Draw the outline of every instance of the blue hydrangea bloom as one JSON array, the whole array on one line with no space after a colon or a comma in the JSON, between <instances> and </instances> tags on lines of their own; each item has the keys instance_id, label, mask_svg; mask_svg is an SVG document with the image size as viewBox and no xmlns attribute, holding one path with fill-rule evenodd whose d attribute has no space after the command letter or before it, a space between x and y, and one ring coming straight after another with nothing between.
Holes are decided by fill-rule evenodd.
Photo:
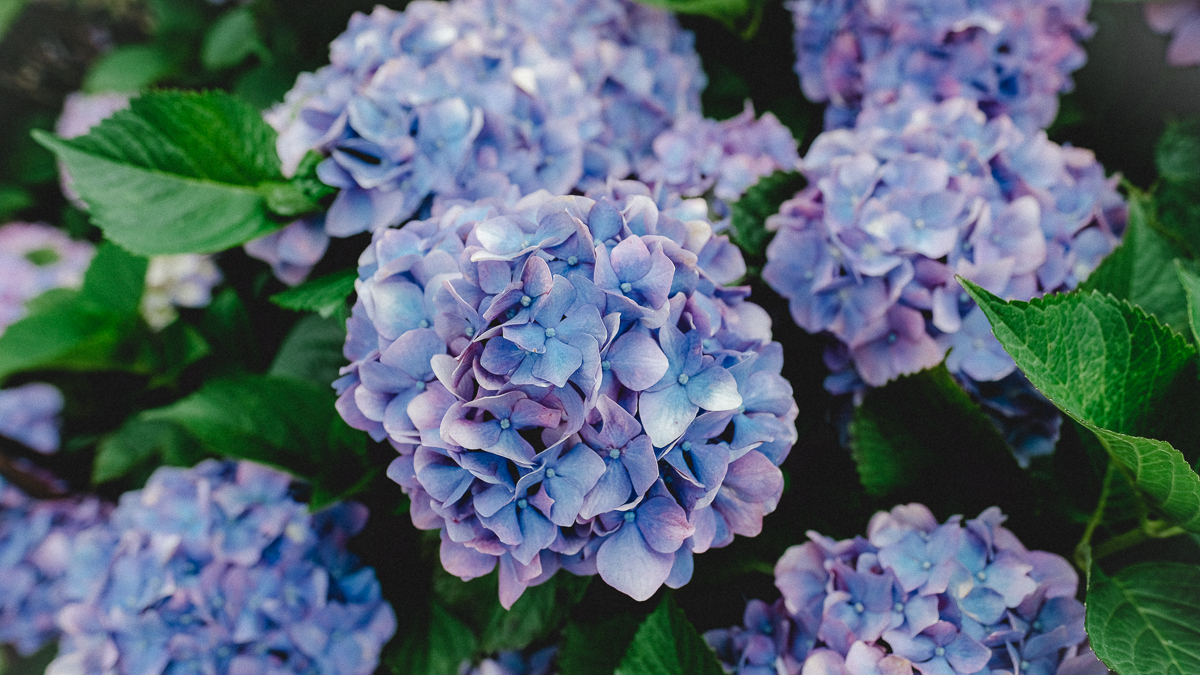
<instances>
[{"instance_id":1,"label":"blue hydrangea bloom","mask_svg":"<svg viewBox=\"0 0 1200 675\"><path fill-rule=\"evenodd\" d=\"M503 652L492 658L483 659L478 665L471 667L470 662L464 662L459 670L460 675L551 675L558 650L558 646L551 646L529 654L513 651Z\"/></svg>"},{"instance_id":2,"label":"blue hydrangea bloom","mask_svg":"<svg viewBox=\"0 0 1200 675\"><path fill-rule=\"evenodd\" d=\"M669 13L627 0L532 2L521 0L454 0L450 2L415 1L399 12L379 7L370 15L355 14L347 31L330 45L331 64L315 73L302 74L284 102L266 115L279 132L278 149L286 172L294 171L305 154L313 149L328 157L317 169L322 181L341 189L324 221L324 232L337 238L398 224L415 215L430 196L472 198L526 194L541 188L559 194L628 176L639 160L652 154L651 141L681 114L699 111L699 93L705 82L690 34L681 30ZM272 249L285 243L268 240L251 247L252 254L274 264L291 257Z\"/></svg>"},{"instance_id":3,"label":"blue hydrangea bloom","mask_svg":"<svg viewBox=\"0 0 1200 675\"><path fill-rule=\"evenodd\" d=\"M945 361L948 368L964 383L992 383L1022 377L994 337L986 319L953 277L958 274L1006 298L1023 300L1076 287L1117 244L1126 220L1126 205L1090 151L1050 143L1044 132L1023 133L1005 116L988 119L973 102L959 98L935 104L913 97L862 112L855 127L824 132L815 140L801 165L810 184L766 221L778 233L768 249L762 278L789 301L794 320L810 333L828 332L836 341L825 359L834 372L825 384L834 393L859 392ZM1053 448L1050 443L1022 442L1015 446L1022 461ZM1011 405L1001 417L1007 434L1022 416Z\"/></svg>"},{"instance_id":4,"label":"blue hydrangea bloom","mask_svg":"<svg viewBox=\"0 0 1200 675\"><path fill-rule=\"evenodd\" d=\"M65 402L60 391L51 384L34 382L7 389L0 389L0 435L19 442L39 452L48 454L58 451L60 443L60 416Z\"/></svg>"},{"instance_id":5,"label":"blue hydrangea bloom","mask_svg":"<svg viewBox=\"0 0 1200 675\"><path fill-rule=\"evenodd\" d=\"M12 645L20 655L30 655L59 635L54 617L61 608L84 597L93 588L87 580L115 543L115 536L104 524L110 508L94 498L37 499L30 497L7 480L0 478L0 643Z\"/></svg>"},{"instance_id":6,"label":"blue hydrangea bloom","mask_svg":"<svg viewBox=\"0 0 1200 675\"><path fill-rule=\"evenodd\" d=\"M392 607L382 599L374 573L345 551L345 541L365 525L366 508L346 503L313 514L289 496L290 478L281 472L251 463L208 460L191 469L159 468L143 489L124 494L109 523L117 540L105 564L91 567L88 593L63 609L57 618L63 633L59 654L46 671L54 675L89 672L138 673L372 673L378 664L380 650L397 628Z\"/></svg>"},{"instance_id":7,"label":"blue hydrangea bloom","mask_svg":"<svg viewBox=\"0 0 1200 675\"><path fill-rule=\"evenodd\" d=\"M789 4L795 23L796 68L805 95L812 101L831 103L826 113L826 128L850 127L861 108L896 100L904 92L935 102L958 97L974 100L989 117L1008 116L1026 133L1050 126L1058 111L1057 94L1074 88L1070 75L1084 64L1087 56L1078 41L1090 37L1095 30L1087 21L1089 0L946 0L933 3L922 0L881 0L873 3L850 0L792 0Z\"/></svg>"},{"instance_id":8,"label":"blue hydrangea bloom","mask_svg":"<svg viewBox=\"0 0 1200 675\"><path fill-rule=\"evenodd\" d=\"M1052 553L1028 550L1002 524L1005 518L995 506L968 522L957 515L940 525L929 510L920 504L907 504L874 515L866 536L837 542L810 531L809 542L788 549L775 566L775 578L782 597L771 604L754 599L747 604L743 626L711 631L705 634L728 672L749 675L952 675L1035 673L1039 675L1105 675L1108 671L1087 645L1083 605L1075 599L1079 579L1069 562Z\"/></svg>"},{"instance_id":9,"label":"blue hydrangea bloom","mask_svg":"<svg viewBox=\"0 0 1200 675\"><path fill-rule=\"evenodd\" d=\"M387 472L411 496L413 522L422 529L441 529L443 565L464 580L499 569L501 602L506 606L562 567L575 574L599 574L607 583L638 599L646 599L665 583L677 587L690 579L693 553L728 544L735 534L756 536L783 489L779 467L795 440L796 403L782 372L782 348L771 340L769 316L747 300L748 288L727 286L746 270L739 251L705 219L708 205L701 199L686 200L633 181L613 182L584 196L554 196L543 190L517 200L444 201L435 206L433 218L379 231L359 261L358 299L349 322L338 408L349 425L391 442L400 453Z\"/></svg>"}]
</instances>

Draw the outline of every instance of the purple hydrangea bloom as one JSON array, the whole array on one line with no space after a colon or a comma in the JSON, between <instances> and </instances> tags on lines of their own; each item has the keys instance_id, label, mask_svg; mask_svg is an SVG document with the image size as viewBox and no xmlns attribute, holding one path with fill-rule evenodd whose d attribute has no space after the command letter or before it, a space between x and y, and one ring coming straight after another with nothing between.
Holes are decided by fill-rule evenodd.
<instances>
[{"instance_id":1,"label":"purple hydrangea bloom","mask_svg":"<svg viewBox=\"0 0 1200 675\"><path fill-rule=\"evenodd\" d=\"M111 508L94 498L33 499L4 479L0 477L0 643L11 644L21 655L30 655L59 635L54 618L61 608L84 597L93 588L88 580L105 559L115 542L115 535L103 524Z\"/></svg>"},{"instance_id":2,"label":"purple hydrangea bloom","mask_svg":"<svg viewBox=\"0 0 1200 675\"><path fill-rule=\"evenodd\" d=\"M360 566L344 548L346 539L361 530L368 514L360 504L341 504L313 514L289 496L290 478L281 472L251 463L208 460L191 469L161 468L153 474L144 489L124 494L110 521L117 540L110 556L89 578L90 591L60 612L58 621L63 633L59 654L46 671L55 675L84 672L373 673L378 663L380 649L397 628L392 608L382 597L373 569Z\"/></svg>"},{"instance_id":3,"label":"purple hydrangea bloom","mask_svg":"<svg viewBox=\"0 0 1200 675\"><path fill-rule=\"evenodd\" d=\"M1006 116L988 119L971 100L953 99L935 104L907 97L899 102L862 112L854 129L828 131L817 137L802 163L809 185L766 221L778 233L768 248L763 278L790 302L792 316L805 331L830 333L836 341L826 359L834 373L825 384L833 393L859 392L942 362L964 383L994 383L1014 375L1015 365L995 339L985 318L955 280L958 274L1006 298L1023 300L1076 287L1117 244L1126 220L1126 208L1115 188L1117 177L1108 178L1090 151L1053 144L1044 133L1022 134ZM1020 444L1018 454L1022 462L1053 447L1042 444Z\"/></svg>"},{"instance_id":4,"label":"purple hydrangea bloom","mask_svg":"<svg viewBox=\"0 0 1200 675\"><path fill-rule=\"evenodd\" d=\"M790 132L773 114L767 113L757 120L748 101L743 113L724 121L707 119L694 112L681 117L672 127L655 138L652 145L655 154L639 164L638 178L644 182L657 184L688 197L702 196L710 190L718 200L735 201L763 177L778 171L793 171L799 167L799 159L795 141Z\"/></svg>"},{"instance_id":5,"label":"purple hydrangea bloom","mask_svg":"<svg viewBox=\"0 0 1200 675\"><path fill-rule=\"evenodd\" d=\"M25 303L44 292L56 288L79 288L82 284L84 274L94 254L94 246L88 242L73 240L63 231L45 224L13 222L0 227L0 331L26 315Z\"/></svg>"},{"instance_id":6,"label":"purple hydrangea bloom","mask_svg":"<svg viewBox=\"0 0 1200 675\"><path fill-rule=\"evenodd\" d=\"M0 435L19 442L39 452L46 454L57 452L60 444L59 416L65 403L62 394L54 385L36 382L7 389L0 389Z\"/></svg>"},{"instance_id":7,"label":"purple hydrangea bloom","mask_svg":"<svg viewBox=\"0 0 1200 675\"><path fill-rule=\"evenodd\" d=\"M413 522L420 528L442 530L442 564L464 580L500 569L500 597L505 607L562 567L576 574L599 574L607 583L640 600L650 597L663 583L676 587L690 579L692 554L729 543L735 534L756 535L782 492L781 464L797 437L793 422L798 412L765 311L746 300L748 288L722 286L743 263L737 249L702 217L704 200L688 200L631 181L610 183L583 196L555 197L543 190L518 200L447 201L435 206L433 218L378 232L360 260L357 302L349 321L345 355L351 362L337 383L339 412L350 425L392 443L400 453L387 472L411 496Z\"/></svg>"},{"instance_id":8,"label":"purple hydrangea bloom","mask_svg":"<svg viewBox=\"0 0 1200 675\"><path fill-rule=\"evenodd\" d=\"M1089 648L1083 622L1083 605L1075 599L1079 579L1071 565L1057 554L1026 550L1012 533L1001 526L1005 518L995 506L965 523L958 515L941 524L921 504L908 504L873 516L866 536L837 542L810 531L809 542L788 549L775 566L776 585L783 596L772 605L754 599L748 603L743 627L710 631L705 635L728 672L746 675L973 675L977 673L1057 675L1105 675L1108 671Z\"/></svg>"},{"instance_id":9,"label":"purple hydrangea bloom","mask_svg":"<svg viewBox=\"0 0 1200 675\"><path fill-rule=\"evenodd\" d=\"M459 675L551 675L558 648L557 646L550 646L527 655L517 651L502 652L494 657L485 659L473 667L469 662L464 662L459 669Z\"/></svg>"},{"instance_id":10,"label":"purple hydrangea bloom","mask_svg":"<svg viewBox=\"0 0 1200 675\"><path fill-rule=\"evenodd\" d=\"M315 73L302 74L283 102L266 116L279 133L278 148L286 173L294 171L305 154L313 149L327 156L317 169L322 181L341 189L325 219L325 232L338 238L399 224L416 213L429 197L474 198L528 193L543 188L561 194L626 176L641 158L651 155L651 141L679 115L699 110L699 92L705 82L689 33L680 30L669 13L628 1L529 3L523 0L454 0L450 2L415 2L399 13L379 6L371 15L355 14L346 32L331 44L331 64ZM280 255L261 250L257 255L273 262Z\"/></svg>"},{"instance_id":11,"label":"purple hydrangea bloom","mask_svg":"<svg viewBox=\"0 0 1200 675\"><path fill-rule=\"evenodd\" d=\"M1087 56L1078 41L1090 37L1095 29L1085 20L1090 4L1087 0L948 0L936 3L908 0L861 2L851 0L792 0L798 73L804 93L811 101L831 103L826 114L826 128L849 127L861 108L896 100L904 92L933 102L962 97L976 101L988 117L1009 116L1023 132L1048 127L1058 112L1057 94L1074 88L1070 74L1084 64Z\"/></svg>"},{"instance_id":12,"label":"purple hydrangea bloom","mask_svg":"<svg viewBox=\"0 0 1200 675\"><path fill-rule=\"evenodd\" d=\"M1190 66L1200 64L1200 0L1177 0L1169 2L1144 2L1143 9L1147 23L1157 33L1171 36L1166 57L1169 64L1175 66Z\"/></svg>"},{"instance_id":13,"label":"purple hydrangea bloom","mask_svg":"<svg viewBox=\"0 0 1200 675\"><path fill-rule=\"evenodd\" d=\"M243 247L249 256L265 261L270 265L275 276L289 286L294 286L304 281L315 265L324 255L329 246L330 238L324 228L324 216L298 220L277 231L246 243Z\"/></svg>"}]
</instances>

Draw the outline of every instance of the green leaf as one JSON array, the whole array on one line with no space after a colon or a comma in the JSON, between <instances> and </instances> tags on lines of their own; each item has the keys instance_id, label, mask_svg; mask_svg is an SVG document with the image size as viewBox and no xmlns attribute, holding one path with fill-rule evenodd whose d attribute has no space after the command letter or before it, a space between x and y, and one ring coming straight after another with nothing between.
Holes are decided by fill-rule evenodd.
<instances>
[{"instance_id":1,"label":"green leaf","mask_svg":"<svg viewBox=\"0 0 1200 675\"><path fill-rule=\"evenodd\" d=\"M1194 118L1179 122L1170 122L1156 147L1155 159L1161 178L1157 191L1157 200L1161 225L1168 233L1179 238L1187 247L1192 257L1200 256L1200 118Z\"/></svg>"},{"instance_id":2,"label":"green leaf","mask_svg":"<svg viewBox=\"0 0 1200 675\"><path fill-rule=\"evenodd\" d=\"M898 490L927 488L945 495L978 493L977 481L969 477L984 472L994 476L1017 475L1019 471L1012 452L997 429L953 378L943 364L934 368L901 378L867 394L862 405L856 408L849 428L851 449L862 483L868 494L882 496ZM964 466L972 466L972 471L963 471Z\"/></svg>"},{"instance_id":3,"label":"green leaf","mask_svg":"<svg viewBox=\"0 0 1200 675\"><path fill-rule=\"evenodd\" d=\"M732 30L740 32L745 38L749 38L756 32L763 8L763 0L639 0L645 4L661 8L676 13L706 16L722 23ZM739 24L746 27L739 29Z\"/></svg>"},{"instance_id":4,"label":"green leaf","mask_svg":"<svg viewBox=\"0 0 1200 675\"><path fill-rule=\"evenodd\" d=\"M633 617L625 612L593 625L587 625L574 622L569 622L564 630L562 643L557 659L560 672L575 675L612 675L620 664L622 656L638 630L639 624Z\"/></svg>"},{"instance_id":5,"label":"green leaf","mask_svg":"<svg viewBox=\"0 0 1200 675\"><path fill-rule=\"evenodd\" d=\"M4 36L11 25L19 16L24 8L25 4L25 0L0 0L0 39Z\"/></svg>"},{"instance_id":6,"label":"green leaf","mask_svg":"<svg viewBox=\"0 0 1200 675\"><path fill-rule=\"evenodd\" d=\"M131 254L111 242L105 242L98 249L86 272L80 295L81 300L88 302L96 307L110 312L130 314L138 312L144 291L148 260Z\"/></svg>"},{"instance_id":7,"label":"green leaf","mask_svg":"<svg viewBox=\"0 0 1200 675\"><path fill-rule=\"evenodd\" d=\"M741 199L731 205L731 240L754 262L761 263L764 256L766 247L773 234L765 229L765 220L778 212L781 204L794 196L806 183L799 173L777 171L761 180L747 191Z\"/></svg>"},{"instance_id":8,"label":"green leaf","mask_svg":"<svg viewBox=\"0 0 1200 675\"><path fill-rule=\"evenodd\" d=\"M135 92L155 84L170 75L176 68L175 60L162 46L152 45L128 45L117 48L97 60L88 73L83 84L83 90L89 93L112 92Z\"/></svg>"},{"instance_id":9,"label":"green leaf","mask_svg":"<svg viewBox=\"0 0 1200 675\"><path fill-rule=\"evenodd\" d=\"M1168 443L1114 432L1086 424L1096 435L1109 452L1130 474L1136 487L1153 507L1171 522L1191 532L1200 533L1200 477L1190 466L1182 454Z\"/></svg>"},{"instance_id":10,"label":"green leaf","mask_svg":"<svg viewBox=\"0 0 1200 675\"><path fill-rule=\"evenodd\" d=\"M345 314L348 296L354 291L354 284L357 277L356 270L351 269L310 280L293 288L271 296L270 300L278 306L297 311L309 311L318 313L321 317L330 317L340 313Z\"/></svg>"},{"instance_id":11,"label":"green leaf","mask_svg":"<svg viewBox=\"0 0 1200 675\"><path fill-rule=\"evenodd\" d=\"M1200 182L1200 118L1192 118L1186 120L1169 122L1155 149L1155 163L1161 177L1166 180L1176 182Z\"/></svg>"},{"instance_id":12,"label":"green leaf","mask_svg":"<svg viewBox=\"0 0 1200 675\"><path fill-rule=\"evenodd\" d=\"M8 327L0 338L0 381L16 372L37 369L94 370L133 369L134 364L118 353L124 338L139 326L136 318L92 311L88 305L80 302L78 293L55 294L55 302L39 304L38 310Z\"/></svg>"},{"instance_id":13,"label":"green leaf","mask_svg":"<svg viewBox=\"0 0 1200 675\"><path fill-rule=\"evenodd\" d=\"M475 637L467 627L435 602L425 631L414 631L403 637L397 649L384 659L387 668L396 675L458 675L460 665L474 654L477 642Z\"/></svg>"},{"instance_id":14,"label":"green leaf","mask_svg":"<svg viewBox=\"0 0 1200 675\"><path fill-rule=\"evenodd\" d=\"M1122 245L1106 258L1080 287L1083 291L1095 290L1131 302L1178 331L1183 332L1187 323L1187 305L1183 290L1170 262L1186 255L1184 251L1155 231L1152 223L1155 217L1155 203L1143 193L1134 192L1129 198L1129 223Z\"/></svg>"},{"instance_id":15,"label":"green leaf","mask_svg":"<svg viewBox=\"0 0 1200 675\"><path fill-rule=\"evenodd\" d=\"M192 466L206 456L198 441L178 425L166 420L149 420L137 415L129 420L117 431L105 437L99 444L93 467L92 482L98 484L128 477L139 487L159 465Z\"/></svg>"},{"instance_id":16,"label":"green leaf","mask_svg":"<svg viewBox=\"0 0 1200 675\"><path fill-rule=\"evenodd\" d=\"M0 184L0 220L7 220L17 212L32 206L34 202L32 197L28 191L16 185Z\"/></svg>"},{"instance_id":17,"label":"green leaf","mask_svg":"<svg viewBox=\"0 0 1200 675\"><path fill-rule=\"evenodd\" d=\"M235 96L219 92L193 93L165 91L148 93L132 101L130 109L117 112L85 136L65 141L44 132L34 132L38 141L55 152L69 168L82 199L90 205L92 218L111 240L140 255L220 251L276 230L281 224L268 217L267 204L258 186L283 180L275 147L275 133L262 119L259 112Z\"/></svg>"},{"instance_id":18,"label":"green leaf","mask_svg":"<svg viewBox=\"0 0 1200 675\"><path fill-rule=\"evenodd\" d=\"M616 675L723 675L724 671L714 653L674 602L673 597L668 595L653 613L642 623L616 671Z\"/></svg>"},{"instance_id":19,"label":"green leaf","mask_svg":"<svg viewBox=\"0 0 1200 675\"><path fill-rule=\"evenodd\" d=\"M243 7L227 13L219 18L209 29L204 38L200 56L202 65L209 70L219 70L236 66L253 53L268 54L258 34L255 16L249 8Z\"/></svg>"},{"instance_id":20,"label":"green leaf","mask_svg":"<svg viewBox=\"0 0 1200 675\"><path fill-rule=\"evenodd\" d=\"M180 426L197 439L209 451L217 455L246 459L275 466L314 484L314 507L361 489L377 472L366 463L365 436L347 428L334 409L335 396L330 388L288 377L244 375L208 381L200 390L169 406L141 413L142 420L163 420Z\"/></svg>"},{"instance_id":21,"label":"green leaf","mask_svg":"<svg viewBox=\"0 0 1200 675\"><path fill-rule=\"evenodd\" d=\"M1176 260L1176 269L1178 278L1186 294L1187 315L1193 336L1198 344L1200 344L1200 276L1186 267L1181 261Z\"/></svg>"},{"instance_id":22,"label":"green leaf","mask_svg":"<svg viewBox=\"0 0 1200 675\"><path fill-rule=\"evenodd\" d=\"M348 363L342 352L346 337L345 323L339 319L310 315L302 318L287 336L278 351L269 371L270 375L291 377L308 381L327 387L339 377L339 369Z\"/></svg>"},{"instance_id":23,"label":"green leaf","mask_svg":"<svg viewBox=\"0 0 1200 675\"><path fill-rule=\"evenodd\" d=\"M1109 577L1095 565L1090 570L1086 603L1086 628L1092 647L1104 663L1122 675L1193 675L1200 672L1200 573L1200 567L1176 562L1157 561L1132 565Z\"/></svg>"},{"instance_id":24,"label":"green leaf","mask_svg":"<svg viewBox=\"0 0 1200 675\"><path fill-rule=\"evenodd\" d=\"M961 280L965 289L978 302L991 323L993 332L1031 382L1061 409L1084 424L1122 433L1155 436L1153 414L1168 404L1165 400L1176 380L1193 366L1196 350L1181 337L1129 303L1095 292L1052 295L1026 302L1006 302L969 281Z\"/></svg>"}]
</instances>

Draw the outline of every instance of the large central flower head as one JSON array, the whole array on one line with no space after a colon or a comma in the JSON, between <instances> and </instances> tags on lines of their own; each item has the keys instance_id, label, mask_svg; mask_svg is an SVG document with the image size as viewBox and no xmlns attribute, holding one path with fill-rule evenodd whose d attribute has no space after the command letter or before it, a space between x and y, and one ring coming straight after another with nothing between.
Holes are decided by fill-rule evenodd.
<instances>
[{"instance_id":1,"label":"large central flower head","mask_svg":"<svg viewBox=\"0 0 1200 675\"><path fill-rule=\"evenodd\" d=\"M910 96L895 103L863 111L854 129L826 131L816 139L801 164L809 185L767 220L767 228L779 230L768 250L763 279L790 301L793 319L808 332L828 332L838 340L826 359L835 373L825 384L836 394L884 384L894 378L939 364L951 349L946 366L968 385L1005 381L1017 368L991 333L987 320L954 279L958 274L1006 298L1022 300L1076 287L1116 245L1126 219L1125 204L1091 151L1053 144L1043 132L1024 134L1006 116L988 119L971 100L953 99L935 104ZM1032 446L1034 455L1054 447L1045 443Z\"/></svg>"},{"instance_id":2,"label":"large central flower head","mask_svg":"<svg viewBox=\"0 0 1200 675\"><path fill-rule=\"evenodd\" d=\"M1009 115L1024 132L1047 127L1057 115L1059 93L1072 90L1071 73L1084 65L1087 56L1078 41L1090 37L1095 29L1086 21L1090 3L1084 0L889 0L792 0L789 4L795 23L796 69L806 96L811 100L832 102L826 113L827 128L851 125L858 110L874 102L893 100L904 89L933 101L959 97L975 100L989 116Z\"/></svg>"},{"instance_id":3,"label":"large central flower head","mask_svg":"<svg viewBox=\"0 0 1200 675\"><path fill-rule=\"evenodd\" d=\"M360 260L360 278L345 353L352 362L339 382L339 410L350 425L391 441L400 453L388 472L412 497L412 516L418 527L442 530L442 560L447 570L467 579L500 567L501 601L506 605L562 567L579 574L599 573L610 585L643 600L664 583L679 585L690 579L692 553L727 544L735 534L756 535L782 490L781 463L794 443L797 408L787 382L780 375L782 349L770 340L770 320L761 308L745 300L749 289L722 286L745 273L741 256L725 237L714 233L703 200L656 199L641 182L616 182L583 196L554 197L544 190L514 202L490 200L449 204L431 219L379 232Z\"/></svg>"},{"instance_id":4,"label":"large central flower head","mask_svg":"<svg viewBox=\"0 0 1200 675\"><path fill-rule=\"evenodd\" d=\"M57 657L46 670L50 675L86 672L154 673L178 672L370 674L376 670L381 648L397 628L392 607L383 599L373 569L361 566L345 549L346 540L363 528L368 513L360 504L340 504L313 514L289 495L291 479L279 471L248 462L206 461L190 469L159 468L142 489L124 494L109 523L112 539L105 553L73 560L70 569L84 589L57 616L64 634Z\"/></svg>"}]
</instances>

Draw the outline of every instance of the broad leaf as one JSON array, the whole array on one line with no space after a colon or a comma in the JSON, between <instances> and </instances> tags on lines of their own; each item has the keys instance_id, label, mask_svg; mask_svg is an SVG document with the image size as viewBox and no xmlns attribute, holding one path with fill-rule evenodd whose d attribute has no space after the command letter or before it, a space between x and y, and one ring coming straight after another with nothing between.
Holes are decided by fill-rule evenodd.
<instances>
[{"instance_id":1,"label":"broad leaf","mask_svg":"<svg viewBox=\"0 0 1200 675\"><path fill-rule=\"evenodd\" d=\"M149 367L138 358L144 355L121 349L127 338L140 327L137 317L96 311L80 301L78 293L54 294L54 301L38 303L36 311L8 327L0 337L0 381L16 372L39 369L86 370L131 370L144 372Z\"/></svg>"},{"instance_id":2,"label":"broad leaf","mask_svg":"<svg viewBox=\"0 0 1200 675\"><path fill-rule=\"evenodd\" d=\"M1166 442L1126 435L1088 425L1109 452L1131 475L1137 488L1150 503L1170 521L1189 531L1200 534L1200 477L1189 465L1181 453Z\"/></svg>"},{"instance_id":3,"label":"broad leaf","mask_svg":"<svg viewBox=\"0 0 1200 675\"><path fill-rule=\"evenodd\" d=\"M97 484L128 477L135 487L140 487L159 465L192 466L206 456L198 441L178 425L166 420L149 420L136 416L129 420L117 431L104 438L99 444L92 471L92 481Z\"/></svg>"},{"instance_id":4,"label":"broad leaf","mask_svg":"<svg viewBox=\"0 0 1200 675\"><path fill-rule=\"evenodd\" d=\"M461 664L472 657L476 649L477 640L470 630L448 612L435 603L426 630L412 632L403 636L397 636L399 646L390 654L384 657L384 664L394 675L458 675Z\"/></svg>"},{"instance_id":5,"label":"broad leaf","mask_svg":"<svg viewBox=\"0 0 1200 675\"><path fill-rule=\"evenodd\" d=\"M1186 294L1187 317L1193 336L1198 344L1200 344L1200 277L1180 261L1176 261L1176 270L1178 278Z\"/></svg>"},{"instance_id":6,"label":"broad leaf","mask_svg":"<svg viewBox=\"0 0 1200 675\"><path fill-rule=\"evenodd\" d=\"M205 36L200 55L202 64L209 70L219 70L235 66L254 53L266 54L266 49L259 38L254 14L247 6L226 13L211 26Z\"/></svg>"},{"instance_id":7,"label":"broad leaf","mask_svg":"<svg viewBox=\"0 0 1200 675\"><path fill-rule=\"evenodd\" d=\"M83 84L83 90L90 93L111 92L127 93L141 90L160 81L172 73L177 65L171 54L161 45L128 45L117 48L97 60L88 73Z\"/></svg>"},{"instance_id":8,"label":"broad leaf","mask_svg":"<svg viewBox=\"0 0 1200 675\"><path fill-rule=\"evenodd\" d=\"M571 622L566 626L557 660L560 672L576 675L612 675L620 663L625 650L633 639L639 627L637 620L628 614L623 613L593 625Z\"/></svg>"},{"instance_id":9,"label":"broad leaf","mask_svg":"<svg viewBox=\"0 0 1200 675\"><path fill-rule=\"evenodd\" d=\"M723 675L724 671L713 651L688 620L671 596L667 596L653 613L642 623L616 671L616 675Z\"/></svg>"},{"instance_id":10,"label":"broad leaf","mask_svg":"<svg viewBox=\"0 0 1200 675\"><path fill-rule=\"evenodd\" d=\"M338 314L345 315L347 298L354 290L357 274L356 270L345 270L305 282L295 287L271 296L270 300L277 305L291 310L316 312L323 317L330 317Z\"/></svg>"},{"instance_id":11,"label":"broad leaf","mask_svg":"<svg viewBox=\"0 0 1200 675\"><path fill-rule=\"evenodd\" d=\"M1200 567L1168 561L1156 561L1128 566L1110 577L1093 564L1088 583L1086 627L1092 647L1105 664L1122 675L1193 675L1200 672L1200 583Z\"/></svg>"},{"instance_id":12,"label":"broad leaf","mask_svg":"<svg viewBox=\"0 0 1200 675\"><path fill-rule=\"evenodd\" d=\"M1000 493L982 494L975 476L985 473L993 476L1006 493L1021 483L1021 473L1011 451L998 430L953 378L942 364L934 368L901 378L867 394L862 405L856 408L849 428L851 452L867 494L882 496L899 490L924 491L955 500L945 506L953 510L979 510L988 505L974 502L1005 497Z\"/></svg>"},{"instance_id":13,"label":"broad leaf","mask_svg":"<svg viewBox=\"0 0 1200 675\"><path fill-rule=\"evenodd\" d=\"M1112 295L1140 307L1177 331L1184 332L1187 321L1187 306L1183 290L1173 268L1172 261L1186 255L1183 250L1157 232L1152 225L1155 214L1155 203L1145 195L1135 192L1129 199L1129 223L1122 245L1106 258L1081 286L1082 291L1094 290Z\"/></svg>"},{"instance_id":14,"label":"broad leaf","mask_svg":"<svg viewBox=\"0 0 1200 675\"><path fill-rule=\"evenodd\" d=\"M0 39L4 36L10 26L16 19L24 8L25 0L0 0Z\"/></svg>"},{"instance_id":15,"label":"broad leaf","mask_svg":"<svg viewBox=\"0 0 1200 675\"><path fill-rule=\"evenodd\" d=\"M269 371L271 375L286 376L304 380L323 386L328 386L339 377L339 369L348 363L342 352L346 337L345 323L336 319L310 315L302 318L295 326L282 343Z\"/></svg>"},{"instance_id":16,"label":"broad leaf","mask_svg":"<svg viewBox=\"0 0 1200 675\"><path fill-rule=\"evenodd\" d=\"M731 238L752 261L761 262L768 242L774 236L764 228L766 218L778 212L781 204L794 196L805 184L803 177L797 173L776 172L763 178L743 195L741 199L731 205Z\"/></svg>"},{"instance_id":17,"label":"broad leaf","mask_svg":"<svg viewBox=\"0 0 1200 675\"><path fill-rule=\"evenodd\" d=\"M1025 302L1003 300L967 280L962 280L965 289L979 304L991 322L993 332L1031 382L1057 406L1084 424L1122 433L1155 436L1153 415L1169 405L1163 398L1169 395L1176 380L1193 366L1196 352L1184 339L1133 305L1095 292L1054 295Z\"/></svg>"},{"instance_id":18,"label":"broad leaf","mask_svg":"<svg viewBox=\"0 0 1200 675\"><path fill-rule=\"evenodd\" d=\"M130 109L118 112L84 136L66 141L44 132L34 133L38 141L55 152L70 170L78 192L91 209L92 218L111 240L141 255L220 251L273 231L283 224L269 218L264 192L271 184L284 182L275 148L275 134L255 109L234 96L218 92L200 94L164 91L149 93L132 101Z\"/></svg>"},{"instance_id":19,"label":"broad leaf","mask_svg":"<svg viewBox=\"0 0 1200 675\"><path fill-rule=\"evenodd\" d=\"M110 242L105 242L98 249L86 272L80 298L100 309L117 313L132 314L138 311L144 293L148 260L131 254Z\"/></svg>"},{"instance_id":20,"label":"broad leaf","mask_svg":"<svg viewBox=\"0 0 1200 675\"><path fill-rule=\"evenodd\" d=\"M1156 197L1162 227L1186 245L1193 258L1200 255L1200 119L1189 119L1182 121L1169 123L1157 146L1155 159L1161 178Z\"/></svg>"}]
</instances>

